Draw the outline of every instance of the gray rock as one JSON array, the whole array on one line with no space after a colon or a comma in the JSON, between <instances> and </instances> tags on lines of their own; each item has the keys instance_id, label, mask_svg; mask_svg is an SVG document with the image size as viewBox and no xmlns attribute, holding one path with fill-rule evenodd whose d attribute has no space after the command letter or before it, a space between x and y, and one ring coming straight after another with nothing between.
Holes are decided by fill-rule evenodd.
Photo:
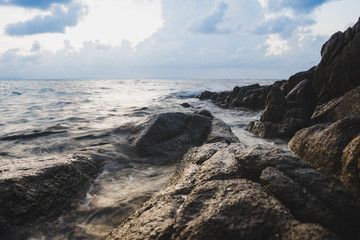
<instances>
[{"instance_id":1,"label":"gray rock","mask_svg":"<svg viewBox=\"0 0 360 240\"><path fill-rule=\"evenodd\" d=\"M216 104L222 107L228 108L241 107L253 109L260 109L264 108L266 98L270 91L273 86L261 86L258 84L251 85L239 87L238 86L234 87L232 91L226 91L217 93L215 92L205 91L196 97L202 100L211 99Z\"/></svg>"},{"instance_id":2,"label":"gray rock","mask_svg":"<svg viewBox=\"0 0 360 240\"><path fill-rule=\"evenodd\" d=\"M6 171L0 175L0 236L11 230L15 230L17 226L22 226L35 220L41 217L46 217L58 214L63 210L69 208L72 200L85 196L85 191L100 170L101 162L95 159L82 155L75 155L72 157L44 160L39 162L39 166L27 166L29 171L19 174L19 172Z\"/></svg>"},{"instance_id":3,"label":"gray rock","mask_svg":"<svg viewBox=\"0 0 360 240\"><path fill-rule=\"evenodd\" d=\"M148 157L155 156L161 156L172 157L173 160L179 157L191 147L201 145L208 135L211 123L211 119L202 115L196 114L187 114L177 112L179 113L164 113L153 116L145 125L134 141L135 146L140 155Z\"/></svg>"},{"instance_id":4,"label":"gray rock","mask_svg":"<svg viewBox=\"0 0 360 240\"><path fill-rule=\"evenodd\" d=\"M348 92L342 96L334 99L326 103L320 105L316 107L312 116L311 119L313 123L319 123L334 122L345 118L354 115L360 114L360 87L356 87L358 88L352 90Z\"/></svg>"},{"instance_id":5,"label":"gray rock","mask_svg":"<svg viewBox=\"0 0 360 240\"><path fill-rule=\"evenodd\" d=\"M359 143L355 140L360 134L360 115L355 115L336 122L332 124L319 124L298 131L289 143L290 149L303 160L309 163L320 171L343 181L347 187L354 192L359 192L359 183L358 179L359 173L359 167L355 159L358 153L357 147L360 147Z\"/></svg>"},{"instance_id":6,"label":"gray rock","mask_svg":"<svg viewBox=\"0 0 360 240\"><path fill-rule=\"evenodd\" d=\"M108 236L107 240L118 239L294 239L341 239L334 231L346 239L356 239L359 227L356 219L358 211L352 198L338 182L318 172L313 168L289 152L277 148L262 146L247 148L240 143L218 141L213 143L205 143L198 147L191 148L180 160L177 171L171 180L140 209L131 216Z\"/></svg>"},{"instance_id":7,"label":"gray rock","mask_svg":"<svg viewBox=\"0 0 360 240\"><path fill-rule=\"evenodd\" d=\"M291 89L286 96L279 86L274 85L268 97L266 107L259 121L249 123L248 130L258 135L263 137L278 138L291 137L295 132L309 124L311 115L316 105L316 97L312 88L311 81L308 79L304 79Z\"/></svg>"},{"instance_id":8,"label":"gray rock","mask_svg":"<svg viewBox=\"0 0 360 240\"><path fill-rule=\"evenodd\" d=\"M258 146L238 152L236 157L242 167L242 176L254 181L262 183L271 193L289 209L296 219L304 223L310 222L319 224L328 228L344 237L344 239L356 239L360 225L357 220L360 215L360 209L356 199L337 181L317 171L310 165L305 163L290 153L276 148L271 148L263 146Z\"/></svg>"},{"instance_id":9,"label":"gray rock","mask_svg":"<svg viewBox=\"0 0 360 240\"><path fill-rule=\"evenodd\" d=\"M205 141L207 143L221 142L232 143L239 142L238 138L233 134L231 128L227 125L221 120L215 117L212 121L210 128L210 131Z\"/></svg>"}]
</instances>

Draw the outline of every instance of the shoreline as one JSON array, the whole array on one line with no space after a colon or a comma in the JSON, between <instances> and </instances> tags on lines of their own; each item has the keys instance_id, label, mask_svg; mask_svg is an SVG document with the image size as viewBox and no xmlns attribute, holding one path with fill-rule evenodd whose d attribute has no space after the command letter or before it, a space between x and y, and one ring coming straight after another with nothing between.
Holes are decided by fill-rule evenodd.
<instances>
[{"instance_id":1,"label":"shoreline","mask_svg":"<svg viewBox=\"0 0 360 240\"><path fill-rule=\"evenodd\" d=\"M262 137L269 138L277 137L290 139L289 146L293 154L278 148L261 145L248 147L232 133L231 128L221 120L213 117L210 111L187 113L174 112L154 115L147 122L135 127L130 140L139 154L150 161L162 160L156 164L178 164L174 176L157 192L138 209L108 236L107 240L118 239L226 239L234 238L257 239L360 239L359 173L360 141L360 72L355 69L360 69L360 21L345 32L334 34L322 49L322 59L318 66L292 76L287 80L277 82L270 86L253 85L235 88L231 91L217 93L205 92L199 99L210 99L223 107L244 107L264 110L259 120L249 123L248 130ZM1 232L11 231L14 226L25 224L50 213L58 212L75 197L84 196L84 191L100 172L102 163L87 156L76 156L51 168L39 169L38 174L13 180L1 180L0 189L2 206L0 216ZM355 68L348 66L341 68L344 64L344 53L352 57ZM38 187L39 182L43 185L43 189Z\"/></svg>"}]
</instances>

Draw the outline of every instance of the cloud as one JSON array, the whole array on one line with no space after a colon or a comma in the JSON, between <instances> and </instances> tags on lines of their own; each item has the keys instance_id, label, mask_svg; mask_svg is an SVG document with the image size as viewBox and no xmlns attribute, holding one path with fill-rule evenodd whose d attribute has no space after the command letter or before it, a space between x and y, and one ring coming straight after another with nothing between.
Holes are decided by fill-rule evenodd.
<instances>
[{"instance_id":1,"label":"cloud","mask_svg":"<svg viewBox=\"0 0 360 240\"><path fill-rule=\"evenodd\" d=\"M6 34L13 36L19 36L39 34L46 33L64 33L66 27L76 26L80 18L87 14L87 8L79 4L75 4L70 6L66 11L63 7L59 6L54 7L54 9L51 15L37 16L29 20L24 22L20 22L7 25L5 29Z\"/></svg>"},{"instance_id":2,"label":"cloud","mask_svg":"<svg viewBox=\"0 0 360 240\"><path fill-rule=\"evenodd\" d=\"M307 14L311 13L314 9L322 5L327 2L333 1L335 0L268 0L267 2L263 0L259 1L261 2L263 6L267 6L270 10L275 11L279 11L285 8L292 9L295 13L300 14ZM263 3L266 2L266 4Z\"/></svg>"},{"instance_id":3,"label":"cloud","mask_svg":"<svg viewBox=\"0 0 360 240\"><path fill-rule=\"evenodd\" d=\"M282 39L281 38L278 34L270 34L269 38L265 41L265 46L267 47L265 56L272 56L270 55L276 56L280 56L285 52L289 50L290 50L290 48L287 41Z\"/></svg>"},{"instance_id":4,"label":"cloud","mask_svg":"<svg viewBox=\"0 0 360 240\"><path fill-rule=\"evenodd\" d=\"M193 32L199 33L210 34L216 33L221 34L225 34L230 32L230 30L228 29L220 29L218 25L225 21L224 20L225 11L229 8L228 4L223 1L218 4L217 8L214 12L207 16L200 19L198 19L190 25L188 29Z\"/></svg>"},{"instance_id":5,"label":"cloud","mask_svg":"<svg viewBox=\"0 0 360 240\"><path fill-rule=\"evenodd\" d=\"M327 40L329 36L322 36L311 33L306 34L302 28L312 23L312 15L318 13L288 14L290 9L273 13L263 5L253 0L204 0L200 1L188 0L163 0L161 12L164 24L140 43L135 45L131 42L125 40L121 43L92 38L80 45L73 39L64 42L62 49L55 52L47 50L46 43L47 35L40 35L15 39L30 39L29 45L18 45L22 49L6 52L0 60L0 67L1 77L44 78L90 78L94 77L105 78L109 77L132 78L156 78L160 77L199 78L287 78L294 73L308 69L319 62L321 45ZM58 46L65 40L69 33L78 28L74 28L61 35L62 39ZM41 51L30 51L39 47L34 40L38 40L41 44ZM114 38L122 39L126 38L121 34L115 34ZM94 21L88 26L91 31L95 24L100 22ZM226 34L217 34L225 29L232 29ZM243 25L240 31L234 31L239 24ZM79 26L86 23L87 17ZM103 24L99 26L109 26L109 24ZM95 35L100 35L97 30Z\"/></svg>"},{"instance_id":6,"label":"cloud","mask_svg":"<svg viewBox=\"0 0 360 240\"><path fill-rule=\"evenodd\" d=\"M25 8L31 8L44 9L42 10L47 9L53 4L67 4L73 1L71 0L0 0L0 5L8 5L17 6Z\"/></svg>"},{"instance_id":7,"label":"cloud","mask_svg":"<svg viewBox=\"0 0 360 240\"><path fill-rule=\"evenodd\" d=\"M311 25L316 23L314 20L308 17L303 16L300 18L289 18L291 17L281 15L277 17L264 20L262 23L257 26L254 32L257 34L278 34L282 36L280 37L286 38L290 37L299 27L303 27Z\"/></svg>"},{"instance_id":8,"label":"cloud","mask_svg":"<svg viewBox=\"0 0 360 240\"><path fill-rule=\"evenodd\" d=\"M32 52L36 52L40 50L41 48L40 42L36 41L35 41L32 46L30 51Z\"/></svg>"}]
</instances>

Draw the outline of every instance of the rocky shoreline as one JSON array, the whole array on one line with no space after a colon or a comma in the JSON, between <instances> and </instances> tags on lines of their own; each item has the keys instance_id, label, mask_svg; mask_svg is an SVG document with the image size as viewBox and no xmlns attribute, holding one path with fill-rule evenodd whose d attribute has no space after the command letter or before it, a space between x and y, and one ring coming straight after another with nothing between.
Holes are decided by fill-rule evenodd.
<instances>
[{"instance_id":1,"label":"rocky shoreline","mask_svg":"<svg viewBox=\"0 0 360 240\"><path fill-rule=\"evenodd\" d=\"M222 120L215 118L207 110L196 113L165 113L152 116L148 121L134 128L130 140L139 155L159 164L177 164L177 169L169 182L107 236L107 240L124 239L360 239L360 183L360 21L346 31L334 34L321 50L322 60L317 66L269 86L254 85L235 88L231 91L218 93L204 92L197 97L202 100L210 99L220 106L228 108L242 108L265 109L259 121L249 123L248 130L262 137L291 139L289 145L292 152L274 147L260 145L249 147L242 143ZM102 165L101 161L85 156L74 156L51 166L43 165L28 175L22 176L11 175L10 169L0 169L4 174L0 181L0 230L2 234L12 230L14 226L20 226L36 219L60 212L75 198L83 195L86 188L99 172Z\"/></svg>"},{"instance_id":2,"label":"rocky shoreline","mask_svg":"<svg viewBox=\"0 0 360 240\"><path fill-rule=\"evenodd\" d=\"M283 81L279 81L270 86L261 86L257 84L243 87L236 87L231 91L217 93L205 91L197 97L202 100L210 99L217 105L227 108L264 108L260 121L250 122L247 129L262 137L291 139L288 147L299 157L278 148L262 146L246 147L239 139L229 138L231 131L222 124L218 125L211 124L207 134L215 136L214 141L208 141L205 136L202 145L193 147L179 160L178 169L172 180L115 230L109 235L108 240L121 239L360 239L359 169L360 165L360 103L359 99L360 71L360 21L343 33L339 32L333 35L324 45L321 51L322 59L318 65L307 71L298 73Z\"/></svg>"}]
</instances>

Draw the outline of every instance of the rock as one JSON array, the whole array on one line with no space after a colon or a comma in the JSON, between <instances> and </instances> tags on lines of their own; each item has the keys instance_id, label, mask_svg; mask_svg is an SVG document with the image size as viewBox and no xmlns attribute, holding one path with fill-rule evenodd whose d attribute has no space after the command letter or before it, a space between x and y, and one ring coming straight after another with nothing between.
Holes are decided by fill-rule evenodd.
<instances>
[{"instance_id":1,"label":"rock","mask_svg":"<svg viewBox=\"0 0 360 240\"><path fill-rule=\"evenodd\" d=\"M82 155L75 155L72 157L42 160L37 167L26 165L28 169L33 167L32 171L27 171L19 175L19 171L4 170L0 176L0 237L11 230L16 230L16 226L23 226L42 217L46 217L56 215L70 207L72 200L85 196L85 192L88 187L99 171L101 166L101 162L95 159Z\"/></svg>"},{"instance_id":2,"label":"rock","mask_svg":"<svg viewBox=\"0 0 360 240\"><path fill-rule=\"evenodd\" d=\"M313 87L319 100L319 104L325 103L344 94L348 91L355 88L360 85L360 28L359 30L360 20L352 28L348 28L344 33L340 32L335 33L331 37L323 46L321 50L321 54L322 58L321 61L316 68L313 80Z\"/></svg>"},{"instance_id":3,"label":"rock","mask_svg":"<svg viewBox=\"0 0 360 240\"><path fill-rule=\"evenodd\" d=\"M272 87L273 86L261 86L258 84L254 84L252 85L237 87L239 86L234 87L232 91L226 91L218 93L206 91L197 96L200 100L210 99L214 101L214 103L222 107L229 108L241 107L253 109L260 109L264 108L266 97L269 93Z\"/></svg>"},{"instance_id":4,"label":"rock","mask_svg":"<svg viewBox=\"0 0 360 240\"><path fill-rule=\"evenodd\" d=\"M211 123L210 132L207 137L205 141L207 143L221 142L232 143L239 142L238 138L233 134L231 128L227 125L221 120L216 118L214 118Z\"/></svg>"},{"instance_id":5,"label":"rock","mask_svg":"<svg viewBox=\"0 0 360 240\"><path fill-rule=\"evenodd\" d=\"M338 32L333 35L323 46L321 52L322 58L320 63L307 71L298 73L292 76L286 81L279 85L274 84L270 93L266 100L265 109L261 117L260 122L250 124L248 128L253 133L268 137L291 137L300 129L316 123L323 122L335 121L351 115L359 113L359 90L355 90L347 95L346 93L360 85L360 20L351 28L347 29L344 33ZM345 94L344 98L340 97ZM272 131L265 131L269 129Z\"/></svg>"},{"instance_id":6,"label":"rock","mask_svg":"<svg viewBox=\"0 0 360 240\"><path fill-rule=\"evenodd\" d=\"M107 240L120 239L297 239L356 239L359 234L359 208L353 196L347 192L339 182L317 171L312 167L287 151L273 147L259 146L248 148L237 141L206 142L200 146L191 148L180 160L176 172L171 180L140 209L131 216L108 236ZM232 135L225 127L219 123L217 131L210 130L209 136L213 135L212 139L223 139L223 131L227 132L227 136Z\"/></svg>"},{"instance_id":7,"label":"rock","mask_svg":"<svg viewBox=\"0 0 360 240\"><path fill-rule=\"evenodd\" d=\"M334 122L345 118L349 116L354 115L360 114L360 87L356 87L358 88L352 90L348 92L344 95L338 98L336 98L328 102L321 105L317 106L311 118L313 123L319 123Z\"/></svg>"},{"instance_id":8,"label":"rock","mask_svg":"<svg viewBox=\"0 0 360 240\"><path fill-rule=\"evenodd\" d=\"M190 104L185 102L186 103L182 103L181 106L185 108L189 108L192 106Z\"/></svg>"},{"instance_id":9,"label":"rock","mask_svg":"<svg viewBox=\"0 0 360 240\"><path fill-rule=\"evenodd\" d=\"M289 143L290 149L303 160L309 163L320 171L328 175L342 180L345 185L349 187L351 186L350 190L357 192L359 191L359 183L358 179L359 173L359 167L357 162L356 164L356 157L359 151L358 148L360 145L356 140L360 134L360 115L355 115L336 122L332 124L319 124L298 131Z\"/></svg>"},{"instance_id":10,"label":"rock","mask_svg":"<svg viewBox=\"0 0 360 240\"><path fill-rule=\"evenodd\" d=\"M166 156L168 160L173 159L173 160L180 156L191 147L201 145L206 138L208 134L211 123L211 119L202 115L196 114L174 113L164 113L153 116L145 125L134 141L135 146L139 154L142 156L150 157L155 156Z\"/></svg>"},{"instance_id":11,"label":"rock","mask_svg":"<svg viewBox=\"0 0 360 240\"><path fill-rule=\"evenodd\" d=\"M198 98L201 100L210 99L212 99L215 94L216 94L218 93L207 91L202 92L200 95L196 96Z\"/></svg>"},{"instance_id":12,"label":"rock","mask_svg":"<svg viewBox=\"0 0 360 240\"><path fill-rule=\"evenodd\" d=\"M297 73L293 75L286 81L281 85L281 91L286 95L297 85L302 81L305 79L313 79L313 78L315 67L312 67L312 68L306 71Z\"/></svg>"},{"instance_id":13,"label":"rock","mask_svg":"<svg viewBox=\"0 0 360 240\"><path fill-rule=\"evenodd\" d=\"M342 171L340 175L340 179L347 188L351 191L358 195L360 195L359 189L360 177L360 170L359 172L360 166L360 134L359 136L354 138L347 146L343 151L343 153L341 161Z\"/></svg>"},{"instance_id":14,"label":"rock","mask_svg":"<svg viewBox=\"0 0 360 240\"><path fill-rule=\"evenodd\" d=\"M208 117L212 119L214 118L210 111L206 110L202 110L198 112L197 113L197 114L202 115Z\"/></svg>"},{"instance_id":15,"label":"rock","mask_svg":"<svg viewBox=\"0 0 360 240\"><path fill-rule=\"evenodd\" d=\"M266 101L267 103L266 107L260 119L263 122L268 122L277 123L281 121L284 113L285 105L285 97L279 86L275 85L271 90L268 96Z\"/></svg>"},{"instance_id":16,"label":"rock","mask_svg":"<svg viewBox=\"0 0 360 240\"><path fill-rule=\"evenodd\" d=\"M257 182L261 183L280 201L289 209L296 219L304 223L309 222L316 223L326 227L334 231L344 237L344 239L356 239L360 226L357 220L360 215L360 209L356 198L346 191L340 183L329 177L317 171L310 165L305 163L290 153L279 149L263 146L255 146L255 147L238 152L236 157L242 167L242 176Z\"/></svg>"},{"instance_id":17,"label":"rock","mask_svg":"<svg viewBox=\"0 0 360 240\"><path fill-rule=\"evenodd\" d=\"M287 137L281 125L279 124L268 122L264 122L257 120L258 121L253 121L248 124L247 129L249 131L261 137L266 138L283 138Z\"/></svg>"},{"instance_id":18,"label":"rock","mask_svg":"<svg viewBox=\"0 0 360 240\"><path fill-rule=\"evenodd\" d=\"M311 81L307 79L304 79L291 89L285 97L284 93L278 85L274 85L267 98L266 108L261 116L260 121L252 122L248 125L248 130L262 137L278 138L279 137L283 138L290 137L298 130L306 126L310 123L310 117L316 105L316 97L312 88Z\"/></svg>"},{"instance_id":19,"label":"rock","mask_svg":"<svg viewBox=\"0 0 360 240\"><path fill-rule=\"evenodd\" d=\"M315 240L325 240L323 239L330 240L337 240L341 239L340 237L335 235L330 231L316 224L307 223L305 224L300 224L294 227L288 232L284 235L284 239L295 240L310 240L308 239Z\"/></svg>"}]
</instances>

